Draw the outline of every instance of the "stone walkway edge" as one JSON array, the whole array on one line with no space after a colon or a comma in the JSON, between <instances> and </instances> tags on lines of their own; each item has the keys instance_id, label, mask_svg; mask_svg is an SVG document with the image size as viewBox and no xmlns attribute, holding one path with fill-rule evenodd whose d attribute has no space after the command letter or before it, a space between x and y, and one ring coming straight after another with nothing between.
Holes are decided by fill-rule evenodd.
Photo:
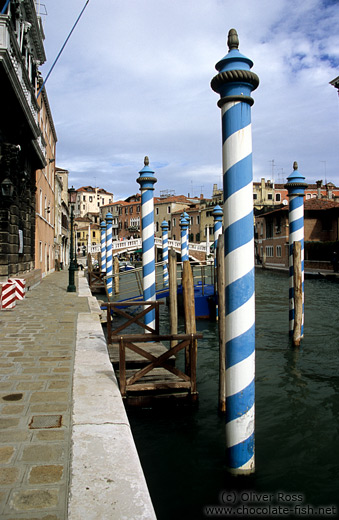
<instances>
[{"instance_id":1,"label":"stone walkway edge","mask_svg":"<svg viewBox=\"0 0 339 520\"><path fill-rule=\"evenodd\" d=\"M82 272L79 272L78 285L79 296L87 296L91 313L80 313L78 317L73 386L72 445L69 504L68 515L69 520L144 519L152 519L156 518L128 420L112 365L109 359L106 343L99 317L100 309L98 302L91 294L87 281Z\"/></svg>"}]
</instances>

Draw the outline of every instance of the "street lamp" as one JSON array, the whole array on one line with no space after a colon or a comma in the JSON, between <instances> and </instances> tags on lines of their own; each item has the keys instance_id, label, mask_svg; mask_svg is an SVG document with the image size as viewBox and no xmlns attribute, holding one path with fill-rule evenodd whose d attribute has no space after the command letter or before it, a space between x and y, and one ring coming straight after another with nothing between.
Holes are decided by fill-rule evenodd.
<instances>
[{"instance_id":1,"label":"street lamp","mask_svg":"<svg viewBox=\"0 0 339 520\"><path fill-rule=\"evenodd\" d=\"M78 271L77 254L77 233L78 225L75 221L74 226L74 258L75 270Z\"/></svg>"},{"instance_id":2,"label":"street lamp","mask_svg":"<svg viewBox=\"0 0 339 520\"><path fill-rule=\"evenodd\" d=\"M70 254L69 277L69 283L67 288L67 292L76 292L76 287L74 281L74 274L76 267L74 261L74 252L73 233L74 211L74 205L76 201L76 192L73 186L68 190L69 194L69 200L71 208L71 214L70 219L71 223L70 236Z\"/></svg>"}]
</instances>

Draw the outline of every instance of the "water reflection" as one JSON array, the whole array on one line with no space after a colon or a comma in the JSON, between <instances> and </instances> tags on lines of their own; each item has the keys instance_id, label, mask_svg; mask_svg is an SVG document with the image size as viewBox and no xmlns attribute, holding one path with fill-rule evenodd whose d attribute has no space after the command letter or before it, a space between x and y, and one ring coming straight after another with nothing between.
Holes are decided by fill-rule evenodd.
<instances>
[{"instance_id":1,"label":"water reflection","mask_svg":"<svg viewBox=\"0 0 339 520\"><path fill-rule=\"evenodd\" d=\"M221 490L244 489L275 493L282 490L304 494L306 504L337 504L339 469L339 434L338 315L337 304L339 285L319 280L305 280L305 336L300 349L292 349L288 335L288 276L266 271L256 274L256 474L248 479L231 478L225 471L225 435L224 418L218 415L218 340L216 323L199 321L196 328L205 335L198 348L198 377L199 405L196 409L185 408L140 410L129 414L134 435L159 520L178 518L195 519L204 518L203 507L209 504L218 504ZM168 310L164 305L161 310L161 326L165 332L168 326Z\"/></svg>"}]
</instances>

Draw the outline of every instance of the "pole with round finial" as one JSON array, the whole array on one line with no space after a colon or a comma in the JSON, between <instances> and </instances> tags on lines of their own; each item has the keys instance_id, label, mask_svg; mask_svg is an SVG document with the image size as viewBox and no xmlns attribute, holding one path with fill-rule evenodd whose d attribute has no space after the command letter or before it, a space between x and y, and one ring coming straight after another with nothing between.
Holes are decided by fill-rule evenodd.
<instances>
[{"instance_id":1,"label":"pole with round finial","mask_svg":"<svg viewBox=\"0 0 339 520\"><path fill-rule=\"evenodd\" d=\"M163 281L164 287L168 287L169 285L168 264L168 232L169 228L168 223L165 219L161 224L162 234L162 258L164 263L163 266Z\"/></svg>"},{"instance_id":2,"label":"pole with round finial","mask_svg":"<svg viewBox=\"0 0 339 520\"><path fill-rule=\"evenodd\" d=\"M112 251L112 226L113 216L109 211L106 215L106 273L106 282L107 292L109 299L112 297L113 291L112 274L113 274Z\"/></svg>"},{"instance_id":3,"label":"pole with round finial","mask_svg":"<svg viewBox=\"0 0 339 520\"><path fill-rule=\"evenodd\" d=\"M226 364L226 429L227 465L230 472L235 474L244 475L254 472L254 423L255 325L254 256L253 205L252 137L251 132L251 107L254 101L250 94L259 84L258 76L251 71L253 62L238 51L239 42L236 30L231 28L228 35L229 53L216 64L218 74L211 80L211 88L221 96L217 105L221 108L222 126L224 188L225 268L225 294L226 348L227 353Z\"/></svg>"},{"instance_id":4,"label":"pole with round finial","mask_svg":"<svg viewBox=\"0 0 339 520\"><path fill-rule=\"evenodd\" d=\"M302 291L302 310L301 337L303 337L304 329L304 203L305 189L307 185L305 178L298 170L298 164L294 161L293 168L293 172L290 174L284 187L288 190L289 202L289 335L292 336L294 329L294 288L293 265L293 251L295 242L301 242L301 269Z\"/></svg>"},{"instance_id":5,"label":"pole with round finial","mask_svg":"<svg viewBox=\"0 0 339 520\"><path fill-rule=\"evenodd\" d=\"M100 225L101 231L101 272L105 273L106 271L106 222L102 221Z\"/></svg>"},{"instance_id":6,"label":"pole with round finial","mask_svg":"<svg viewBox=\"0 0 339 520\"><path fill-rule=\"evenodd\" d=\"M188 227L188 223L187 219L183 216L182 215L180 219L181 237L181 261L183 262L189 260L188 251L187 233Z\"/></svg>"},{"instance_id":7,"label":"pole with round finial","mask_svg":"<svg viewBox=\"0 0 339 520\"><path fill-rule=\"evenodd\" d=\"M154 171L149 166L149 160L147 155L144 160L144 166L139 173L140 175L137 181L140 185L141 195L141 208L142 230L142 258L143 280L143 295L144 301L156 301L155 271L155 262L154 219L154 198L153 193L154 189L154 185L157 181L154 175ZM145 314L145 324L151 328L155 329L155 313L154 309Z\"/></svg>"}]
</instances>

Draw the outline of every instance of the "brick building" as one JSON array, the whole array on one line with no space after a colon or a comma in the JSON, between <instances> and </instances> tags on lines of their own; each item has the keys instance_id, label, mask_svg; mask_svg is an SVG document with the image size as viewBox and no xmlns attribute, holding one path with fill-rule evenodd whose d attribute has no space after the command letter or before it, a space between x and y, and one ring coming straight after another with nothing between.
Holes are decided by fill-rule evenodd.
<instances>
[{"instance_id":1,"label":"brick building","mask_svg":"<svg viewBox=\"0 0 339 520\"><path fill-rule=\"evenodd\" d=\"M333 250L338 247L338 240L339 202L329 199L311 198L304 201L304 217L305 267L329 267ZM279 208L273 210L256 217L255 232L255 249L256 259L267 266L276 267L288 267L288 249L289 237L288 206L284 205Z\"/></svg>"}]
</instances>

